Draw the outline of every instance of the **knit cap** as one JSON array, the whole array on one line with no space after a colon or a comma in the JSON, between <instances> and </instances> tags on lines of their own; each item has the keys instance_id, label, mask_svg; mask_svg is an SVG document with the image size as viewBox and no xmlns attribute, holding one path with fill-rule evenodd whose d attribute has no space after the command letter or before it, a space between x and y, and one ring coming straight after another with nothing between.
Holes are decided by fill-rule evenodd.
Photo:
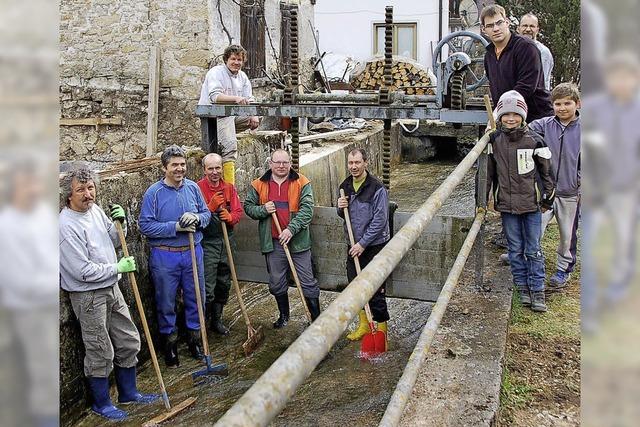
<instances>
[{"instance_id":1,"label":"knit cap","mask_svg":"<svg viewBox=\"0 0 640 427\"><path fill-rule=\"evenodd\" d=\"M528 108L524 99L520 93L514 90L511 90L504 93L500 98L496 106L495 114L496 116L496 120L499 121L503 115L510 112L515 113L521 116L523 120L526 120Z\"/></svg>"}]
</instances>

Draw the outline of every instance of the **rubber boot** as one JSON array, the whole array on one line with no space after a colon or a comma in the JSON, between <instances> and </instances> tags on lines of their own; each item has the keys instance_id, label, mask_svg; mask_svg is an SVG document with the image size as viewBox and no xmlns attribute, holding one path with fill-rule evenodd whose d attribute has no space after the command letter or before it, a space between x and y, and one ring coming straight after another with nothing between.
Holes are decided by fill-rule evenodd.
<instances>
[{"instance_id":1,"label":"rubber boot","mask_svg":"<svg viewBox=\"0 0 640 427\"><path fill-rule=\"evenodd\" d=\"M371 332L368 322L366 314L364 310L359 311L359 324L356 330L347 335L347 339L354 341L359 340L366 334Z\"/></svg>"},{"instance_id":2,"label":"rubber boot","mask_svg":"<svg viewBox=\"0 0 640 427\"><path fill-rule=\"evenodd\" d=\"M92 411L101 416L110 420L119 421L123 420L127 418L127 413L124 411L114 406L111 401L109 394L109 385L108 378L104 377L88 377L89 385L93 399L93 403L91 407Z\"/></svg>"},{"instance_id":3,"label":"rubber boot","mask_svg":"<svg viewBox=\"0 0 640 427\"><path fill-rule=\"evenodd\" d=\"M179 367L178 349L178 345L177 343L178 339L177 332L172 333L167 335L163 335L164 347L164 357L167 367Z\"/></svg>"},{"instance_id":4,"label":"rubber boot","mask_svg":"<svg viewBox=\"0 0 640 427\"><path fill-rule=\"evenodd\" d=\"M222 320L222 316L224 305L220 303L213 303L212 305L210 329L216 333L224 336L229 335L229 329L223 324Z\"/></svg>"},{"instance_id":5,"label":"rubber boot","mask_svg":"<svg viewBox=\"0 0 640 427\"><path fill-rule=\"evenodd\" d=\"M385 334L385 352L388 348L388 325L386 321L384 322L378 322L377 327L377 329Z\"/></svg>"},{"instance_id":6,"label":"rubber boot","mask_svg":"<svg viewBox=\"0 0 640 427\"><path fill-rule=\"evenodd\" d=\"M320 309L319 298L309 298L305 297L306 302L313 322L320 314Z\"/></svg>"},{"instance_id":7,"label":"rubber boot","mask_svg":"<svg viewBox=\"0 0 640 427\"><path fill-rule=\"evenodd\" d=\"M287 325L290 315L290 310L288 294L286 293L282 295L275 296L279 311L279 318L273 324L273 329L279 329Z\"/></svg>"},{"instance_id":8,"label":"rubber boot","mask_svg":"<svg viewBox=\"0 0 640 427\"><path fill-rule=\"evenodd\" d=\"M202 349L201 339L201 335L199 330L188 330L188 347L192 357L197 360L201 360L204 356Z\"/></svg>"},{"instance_id":9,"label":"rubber boot","mask_svg":"<svg viewBox=\"0 0 640 427\"><path fill-rule=\"evenodd\" d=\"M227 162L223 162L223 181L230 184L234 185L235 183L235 162L233 161L225 161Z\"/></svg>"},{"instance_id":10,"label":"rubber boot","mask_svg":"<svg viewBox=\"0 0 640 427\"><path fill-rule=\"evenodd\" d=\"M523 307L530 307L532 303L530 290L527 285L525 285L515 284L515 287L519 295L520 301Z\"/></svg>"},{"instance_id":11,"label":"rubber boot","mask_svg":"<svg viewBox=\"0 0 640 427\"><path fill-rule=\"evenodd\" d=\"M137 390L136 381L136 367L125 368L117 366L114 366L114 370L118 392L118 403L123 404L137 403L144 404L148 404L154 402L160 398L160 395L156 394L142 394Z\"/></svg>"},{"instance_id":12,"label":"rubber boot","mask_svg":"<svg viewBox=\"0 0 640 427\"><path fill-rule=\"evenodd\" d=\"M531 293L531 310L537 312L547 312L547 307L545 301L545 296L544 291L535 291Z\"/></svg>"}]
</instances>

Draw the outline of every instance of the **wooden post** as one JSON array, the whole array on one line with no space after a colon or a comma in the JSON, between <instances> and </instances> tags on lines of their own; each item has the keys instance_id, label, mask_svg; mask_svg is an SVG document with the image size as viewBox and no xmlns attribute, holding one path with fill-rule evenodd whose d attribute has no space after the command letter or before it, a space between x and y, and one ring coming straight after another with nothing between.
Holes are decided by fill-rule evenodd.
<instances>
[{"instance_id":1,"label":"wooden post","mask_svg":"<svg viewBox=\"0 0 640 427\"><path fill-rule=\"evenodd\" d=\"M157 150L158 113L159 95L160 71L160 50L157 44L150 49L149 66L149 90L148 105L147 128L146 154L147 158L153 156Z\"/></svg>"}]
</instances>

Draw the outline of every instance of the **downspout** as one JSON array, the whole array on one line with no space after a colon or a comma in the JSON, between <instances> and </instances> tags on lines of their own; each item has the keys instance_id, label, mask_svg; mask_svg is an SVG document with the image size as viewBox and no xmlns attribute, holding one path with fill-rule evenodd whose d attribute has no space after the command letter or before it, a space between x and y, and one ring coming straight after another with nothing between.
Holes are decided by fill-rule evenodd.
<instances>
[{"instance_id":1,"label":"downspout","mask_svg":"<svg viewBox=\"0 0 640 427\"><path fill-rule=\"evenodd\" d=\"M443 0L439 0L439 35L438 40L442 40L443 34Z\"/></svg>"}]
</instances>

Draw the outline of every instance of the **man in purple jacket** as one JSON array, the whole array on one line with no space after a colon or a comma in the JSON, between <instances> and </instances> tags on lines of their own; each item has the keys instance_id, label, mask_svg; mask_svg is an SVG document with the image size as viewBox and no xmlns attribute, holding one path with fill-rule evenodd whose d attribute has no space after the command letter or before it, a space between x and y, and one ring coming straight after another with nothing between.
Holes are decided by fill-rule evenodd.
<instances>
[{"instance_id":1,"label":"man in purple jacket","mask_svg":"<svg viewBox=\"0 0 640 427\"><path fill-rule=\"evenodd\" d=\"M545 89L544 77L540 52L532 40L510 31L505 9L498 5L492 5L484 8L481 14L481 22L483 30L492 42L487 47L484 59L485 70L489 81L491 95L494 105L502 94L510 90L515 90L523 96L528 107L526 122L554 115L549 91Z\"/></svg>"},{"instance_id":2,"label":"man in purple jacket","mask_svg":"<svg viewBox=\"0 0 640 427\"><path fill-rule=\"evenodd\" d=\"M351 175L342 182L339 188L345 191L345 197L338 198L338 215L344 218L344 213L343 209L348 207L355 243L349 250L347 261L347 276L350 283L356 276L354 257L358 257L362 269L379 253L390 239L389 224L389 207L387 190L379 180L367 171L367 155L364 150L359 148L351 151L348 156L348 168ZM385 284L383 284L369 301L373 319L378 323L378 330L387 333L387 322L389 318L385 296ZM371 332L364 310L360 311L359 318L359 327L346 337L351 340L359 340L367 333Z\"/></svg>"}]
</instances>

